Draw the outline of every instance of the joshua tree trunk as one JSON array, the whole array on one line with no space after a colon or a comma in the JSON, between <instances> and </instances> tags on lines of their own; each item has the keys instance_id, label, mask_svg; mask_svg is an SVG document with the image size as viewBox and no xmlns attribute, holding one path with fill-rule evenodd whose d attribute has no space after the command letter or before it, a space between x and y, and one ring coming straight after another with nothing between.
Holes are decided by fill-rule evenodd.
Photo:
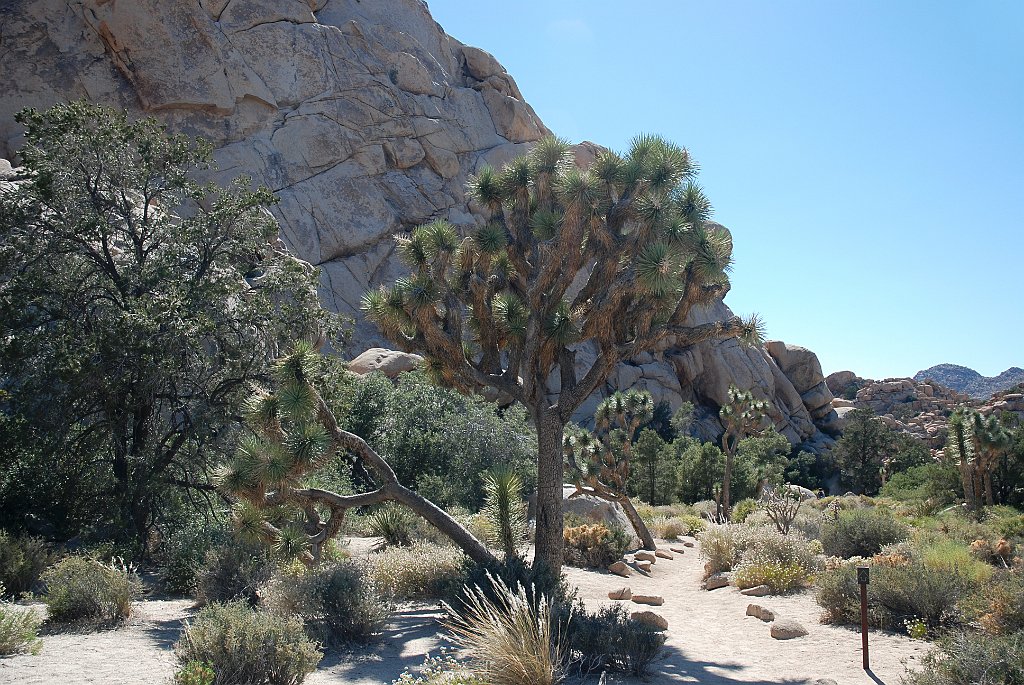
<instances>
[{"instance_id":1,"label":"joshua tree trunk","mask_svg":"<svg viewBox=\"0 0 1024 685\"><path fill-rule=\"evenodd\" d=\"M992 482L992 470L987 467L983 474L984 484L985 500L987 505L991 506L994 505L994 500Z\"/></svg>"},{"instance_id":2,"label":"joshua tree trunk","mask_svg":"<svg viewBox=\"0 0 1024 685\"><path fill-rule=\"evenodd\" d=\"M628 497L623 496L619 501L634 530L640 538L644 549L652 551L656 550L657 548L652 535Z\"/></svg>"},{"instance_id":3,"label":"joshua tree trunk","mask_svg":"<svg viewBox=\"0 0 1024 685\"><path fill-rule=\"evenodd\" d=\"M726 453L725 466L719 510L718 513L720 519L728 519L730 510L731 500L731 481L733 462L733 456L730 451Z\"/></svg>"},{"instance_id":4,"label":"joshua tree trunk","mask_svg":"<svg viewBox=\"0 0 1024 685\"><path fill-rule=\"evenodd\" d=\"M556 571L561 568L563 560L562 506L564 473L563 454L564 426L557 411L541 410L535 420L538 433L538 465L535 560Z\"/></svg>"}]
</instances>

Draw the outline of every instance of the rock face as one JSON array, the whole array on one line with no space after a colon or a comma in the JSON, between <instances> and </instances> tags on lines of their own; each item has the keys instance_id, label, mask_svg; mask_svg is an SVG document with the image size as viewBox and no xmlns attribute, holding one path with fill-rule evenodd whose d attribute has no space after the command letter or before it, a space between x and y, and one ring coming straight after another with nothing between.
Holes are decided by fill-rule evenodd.
<instances>
[{"instance_id":1,"label":"rock face","mask_svg":"<svg viewBox=\"0 0 1024 685\"><path fill-rule=\"evenodd\" d=\"M996 393L1009 390L1017 385L1024 384L1024 369L1017 367L1012 367L993 377L986 377L970 368L953 364L940 364L921 371L914 375L913 379L920 381L930 380L976 399L989 399Z\"/></svg>"},{"instance_id":2,"label":"rock face","mask_svg":"<svg viewBox=\"0 0 1024 685\"><path fill-rule=\"evenodd\" d=\"M274 190L281 202L272 209L280 222L283 240L296 255L321 268L321 296L326 306L355 318L352 346L359 351L383 343L378 331L360 316L359 301L367 289L402 275L391 235L440 217L466 229L481 221L464 195L466 179L485 164L498 167L548 133L512 78L491 54L448 36L434 21L422 0L67 0L23 0L2 9L3 43L0 67L0 157L15 160L22 134L12 115L24 107L44 108L59 101L81 98L160 118L172 131L203 136L212 142L219 168L210 176L221 183L242 173ZM771 401L774 425L794 444L818 451L828 448L834 417L816 358L807 350L774 342L770 348L747 348L730 339L677 350L672 344L620 366L575 418L587 420L599 400L618 389L645 388L674 410L685 400L697 404L696 435L714 441L722 431L716 414L731 383ZM723 301L694 314L695 324L732 316ZM579 164L593 160L598 146L583 142L574 149Z\"/></svg>"},{"instance_id":3,"label":"rock face","mask_svg":"<svg viewBox=\"0 0 1024 685\"><path fill-rule=\"evenodd\" d=\"M394 378L402 373L414 370L422 363L423 359L420 355L412 354L381 348L371 348L358 356L347 365L350 372L360 375L375 372L379 372L390 378Z\"/></svg>"}]
</instances>

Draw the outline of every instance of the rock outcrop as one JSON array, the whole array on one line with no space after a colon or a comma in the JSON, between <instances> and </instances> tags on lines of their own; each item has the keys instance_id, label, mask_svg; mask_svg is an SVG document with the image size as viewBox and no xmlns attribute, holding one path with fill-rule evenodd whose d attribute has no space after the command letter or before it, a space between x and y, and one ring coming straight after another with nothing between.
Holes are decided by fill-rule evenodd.
<instances>
[{"instance_id":1,"label":"rock outcrop","mask_svg":"<svg viewBox=\"0 0 1024 685\"><path fill-rule=\"evenodd\" d=\"M940 364L918 372L913 378L920 381L931 380L977 399L985 400L1000 392L1005 392L1020 384L1024 384L1024 369L1017 367L1012 367L993 377L986 377L974 370L963 366L952 364Z\"/></svg>"},{"instance_id":2,"label":"rock outcrop","mask_svg":"<svg viewBox=\"0 0 1024 685\"><path fill-rule=\"evenodd\" d=\"M13 115L24 107L44 108L60 101L81 98L160 118L172 131L203 136L212 142L218 167L210 176L221 183L242 173L273 190L281 200L272 210L280 221L283 240L296 255L321 268L324 305L355 318L352 346L359 351L383 343L376 329L359 315L361 294L404 273L394 254L393 234L440 217L467 229L481 220L465 196L466 179L485 164L498 167L548 133L511 76L492 55L448 36L434 21L422 0L67 0L24 0L0 9L3 50L0 56L0 155L15 161L22 137ZM629 387L646 388L675 410L684 400L698 405L697 434L715 440L722 431L716 413L732 383L772 402L775 426L792 442L814 450L827 449L835 419L817 360L811 352L777 342L767 349L744 347L732 339L680 350L671 345L621 366L576 417L586 419L602 396ZM694 315L694 324L732 315L721 301ZM575 146L576 162L585 166L600 149L589 142Z\"/></svg>"}]
</instances>

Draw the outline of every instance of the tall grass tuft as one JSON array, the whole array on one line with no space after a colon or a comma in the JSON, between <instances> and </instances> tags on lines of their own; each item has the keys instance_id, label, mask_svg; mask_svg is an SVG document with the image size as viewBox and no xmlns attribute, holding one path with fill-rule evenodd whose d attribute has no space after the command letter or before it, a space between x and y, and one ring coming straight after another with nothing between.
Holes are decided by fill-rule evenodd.
<instances>
[{"instance_id":1,"label":"tall grass tuft","mask_svg":"<svg viewBox=\"0 0 1024 685\"><path fill-rule=\"evenodd\" d=\"M492 587L490 593L478 586L467 588L460 613L445 605L450 615L443 624L451 631L454 643L468 651L475 666L491 685L554 685L562 680L564 649L555 613L550 597L532 597L521 585L511 587L489 573L488 580Z\"/></svg>"}]
</instances>

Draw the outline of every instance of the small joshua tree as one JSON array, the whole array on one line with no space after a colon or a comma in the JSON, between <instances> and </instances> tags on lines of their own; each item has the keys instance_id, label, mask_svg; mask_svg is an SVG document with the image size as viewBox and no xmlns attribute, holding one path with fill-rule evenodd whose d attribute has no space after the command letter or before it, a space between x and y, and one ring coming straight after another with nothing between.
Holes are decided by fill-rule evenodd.
<instances>
[{"instance_id":1,"label":"small joshua tree","mask_svg":"<svg viewBox=\"0 0 1024 685\"><path fill-rule=\"evenodd\" d=\"M490 542L502 551L506 560L513 558L519 554L519 549L527 534L527 518L522 499L522 480L512 468L506 465L498 465L487 472L484 477L486 500L484 511L490 530Z\"/></svg>"},{"instance_id":2,"label":"small joshua tree","mask_svg":"<svg viewBox=\"0 0 1024 685\"><path fill-rule=\"evenodd\" d=\"M538 431L537 561L557 570L563 561L562 506L564 428L575 412L621 361L661 348L684 348L708 339L740 336L757 337L758 325L735 318L694 325L690 315L727 293L733 241L728 231L710 221L711 205L693 179L697 169L686 150L655 136L639 136L625 156L603 151L586 170L576 167L569 144L553 137L539 141L529 155L517 158L499 172L486 167L470 181L469 196L483 211L485 223L464 237L446 221L435 221L397 239L399 251L412 273L364 296L366 315L401 349L424 353L428 365L444 382L471 392L483 387L509 396L526 406ZM592 364L577 364L577 350L586 343L598 352Z\"/></svg>"},{"instance_id":3,"label":"small joshua tree","mask_svg":"<svg viewBox=\"0 0 1024 685\"><path fill-rule=\"evenodd\" d=\"M645 391L631 391L626 393L616 393L600 403L595 412L595 429L593 433L581 428L569 432L564 439L564 452L576 490L572 496L591 495L620 504L645 549L656 550L654 539L625 492L625 488L634 454L632 439L639 427L653 416L654 405L650 394Z\"/></svg>"},{"instance_id":4,"label":"small joshua tree","mask_svg":"<svg viewBox=\"0 0 1024 685\"><path fill-rule=\"evenodd\" d=\"M764 495L766 514L774 523L779 533L787 536L791 525L795 519L802 505L802 496L787 486L767 488Z\"/></svg>"},{"instance_id":5,"label":"small joshua tree","mask_svg":"<svg viewBox=\"0 0 1024 685\"><path fill-rule=\"evenodd\" d=\"M299 343L293 352L279 360L274 367L275 391L257 388L247 403L245 417L251 432L240 443L233 460L219 474L219 484L226 493L237 499L231 520L240 536L272 545L281 555L299 558L312 567L320 562L324 545L340 532L345 513L351 508L393 501L402 504L431 523L480 564L496 561L484 545L448 514L427 499L400 484L393 470L361 437L340 428L331 410L312 383L318 372L318 355L309 344ZM309 478L335 454L346 454L380 484L375 490L351 495L342 495L308 485Z\"/></svg>"},{"instance_id":6,"label":"small joshua tree","mask_svg":"<svg viewBox=\"0 0 1024 685\"><path fill-rule=\"evenodd\" d=\"M728 390L729 402L721 407L720 416L723 426L722 447L725 454L725 468L720 499L718 505L719 520L728 519L731 507L731 483L734 460L740 441L758 432L764 427L765 417L771 405L767 401L757 400L750 391L742 391L732 384Z\"/></svg>"}]
</instances>

